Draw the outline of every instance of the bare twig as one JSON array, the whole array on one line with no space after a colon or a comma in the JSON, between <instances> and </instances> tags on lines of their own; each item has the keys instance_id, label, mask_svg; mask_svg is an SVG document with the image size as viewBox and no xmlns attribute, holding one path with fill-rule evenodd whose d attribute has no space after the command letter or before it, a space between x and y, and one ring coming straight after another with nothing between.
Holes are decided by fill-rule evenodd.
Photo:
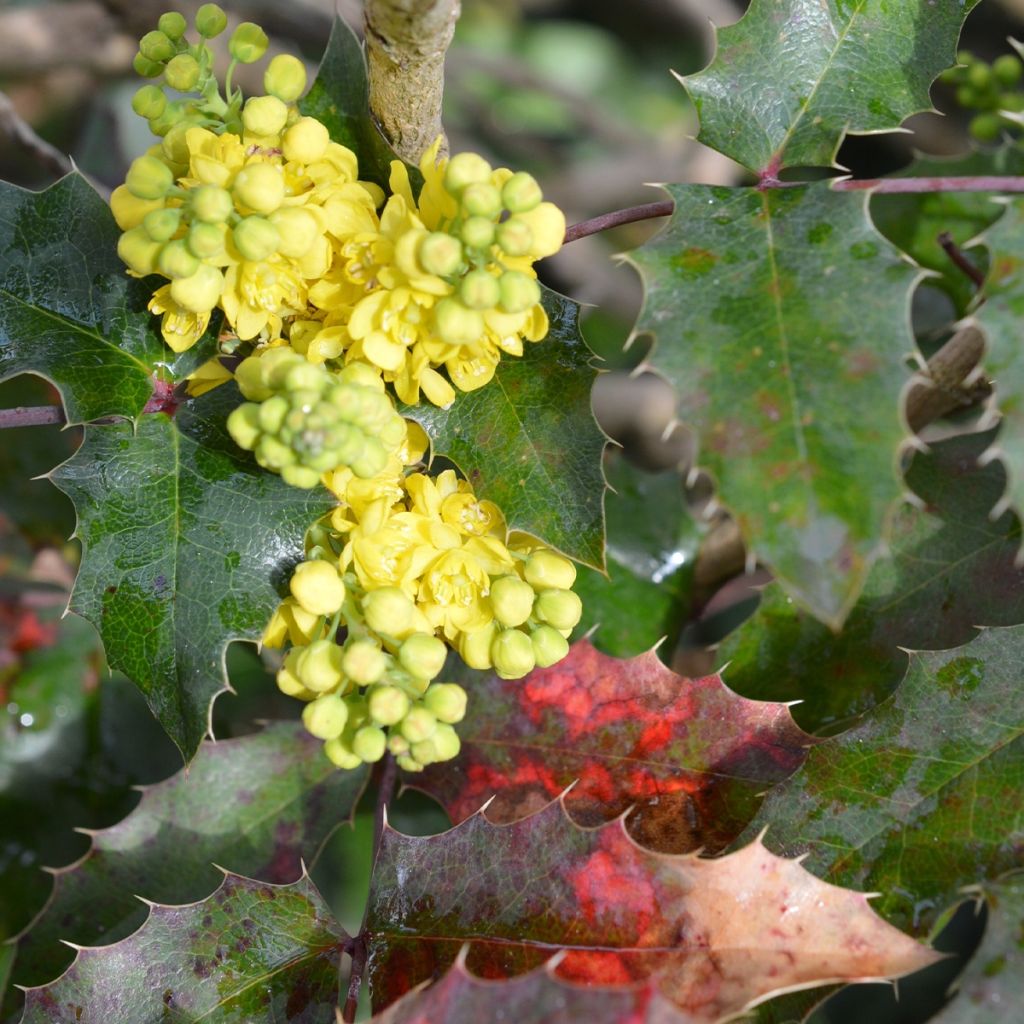
<instances>
[{"instance_id":1,"label":"bare twig","mask_svg":"<svg viewBox=\"0 0 1024 1024\"><path fill-rule=\"evenodd\" d=\"M10 409L0 410L0 429L15 428L40 425L67 423L63 409L58 406L38 406L36 407L17 407Z\"/></svg>"},{"instance_id":2,"label":"bare twig","mask_svg":"<svg viewBox=\"0 0 1024 1024\"><path fill-rule=\"evenodd\" d=\"M564 241L568 242L625 224L650 219L669 216L674 208L673 200L665 200L615 211L597 216L570 226L566 232Z\"/></svg>"},{"instance_id":3,"label":"bare twig","mask_svg":"<svg viewBox=\"0 0 1024 1024\"><path fill-rule=\"evenodd\" d=\"M443 131L441 116L445 57L460 11L460 0L365 0L365 34L369 79L369 96L371 112L385 136L399 155L408 161L415 162Z\"/></svg>"},{"instance_id":4,"label":"bare twig","mask_svg":"<svg viewBox=\"0 0 1024 1024\"><path fill-rule=\"evenodd\" d=\"M949 232L943 232L938 235L937 240L950 259L975 285L979 290L984 284L985 278L983 272L969 260L962 250L957 246Z\"/></svg>"},{"instance_id":5,"label":"bare twig","mask_svg":"<svg viewBox=\"0 0 1024 1024\"><path fill-rule=\"evenodd\" d=\"M928 360L926 379L916 382L910 390L906 402L906 417L911 430L918 432L931 422L955 409L968 406L987 396L992 391L988 381L982 376L972 385L964 387L964 382L979 363L984 353L985 339L981 331L973 325L967 325L958 331Z\"/></svg>"}]
</instances>

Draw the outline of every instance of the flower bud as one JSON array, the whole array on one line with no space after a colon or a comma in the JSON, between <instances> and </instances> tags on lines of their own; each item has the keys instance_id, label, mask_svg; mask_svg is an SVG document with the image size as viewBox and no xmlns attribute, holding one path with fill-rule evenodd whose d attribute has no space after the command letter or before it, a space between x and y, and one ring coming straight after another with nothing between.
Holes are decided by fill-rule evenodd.
<instances>
[{"instance_id":1,"label":"flower bud","mask_svg":"<svg viewBox=\"0 0 1024 1024\"><path fill-rule=\"evenodd\" d=\"M292 468L296 460L295 454L289 446L272 436L263 436L258 443L254 451L257 462L265 468L283 473L284 467ZM312 486L312 484L306 485L294 484L294 486Z\"/></svg>"},{"instance_id":2,"label":"flower bud","mask_svg":"<svg viewBox=\"0 0 1024 1024\"><path fill-rule=\"evenodd\" d=\"M490 669L492 665L490 650L497 631L493 622L480 629L467 633L462 633L459 638L459 653L466 665L471 668L481 670Z\"/></svg>"},{"instance_id":3,"label":"flower bud","mask_svg":"<svg viewBox=\"0 0 1024 1024\"><path fill-rule=\"evenodd\" d=\"M327 372L320 366L302 360L288 366L282 376L281 385L282 389L289 392L310 391L320 394L330 382Z\"/></svg>"},{"instance_id":4,"label":"flower bud","mask_svg":"<svg viewBox=\"0 0 1024 1024\"><path fill-rule=\"evenodd\" d=\"M245 130L253 135L270 136L278 135L284 127L288 116L288 109L284 102L272 95L251 97L246 103L242 113L242 120Z\"/></svg>"},{"instance_id":5,"label":"flower bud","mask_svg":"<svg viewBox=\"0 0 1024 1024\"><path fill-rule=\"evenodd\" d=\"M268 37L261 27L251 22L242 22L236 28L229 41L228 48L231 57L243 64L249 64L254 63L263 57L269 44Z\"/></svg>"},{"instance_id":6,"label":"flower bud","mask_svg":"<svg viewBox=\"0 0 1024 1024\"><path fill-rule=\"evenodd\" d=\"M172 279L191 277L199 269L199 262L196 258L188 249L183 239L166 242L161 250L157 262L158 270L165 276Z\"/></svg>"},{"instance_id":7,"label":"flower bud","mask_svg":"<svg viewBox=\"0 0 1024 1024\"><path fill-rule=\"evenodd\" d=\"M532 611L536 594L532 587L517 576L509 575L495 580L492 585L490 595L491 605L496 619L505 627L516 627L527 621Z\"/></svg>"},{"instance_id":8,"label":"flower bud","mask_svg":"<svg viewBox=\"0 0 1024 1024\"><path fill-rule=\"evenodd\" d=\"M461 721L465 715L467 703L467 693L461 686L451 683L435 683L430 686L423 697L423 705L435 715L440 722L452 724Z\"/></svg>"},{"instance_id":9,"label":"flower bud","mask_svg":"<svg viewBox=\"0 0 1024 1024\"><path fill-rule=\"evenodd\" d=\"M424 766L414 758L407 754L396 755L396 763L398 767L404 771L411 773L423 772Z\"/></svg>"},{"instance_id":10,"label":"flower bud","mask_svg":"<svg viewBox=\"0 0 1024 1024\"><path fill-rule=\"evenodd\" d=\"M261 378L267 387L273 390L281 389L285 378L292 367L305 362L304 357L288 347L272 349L259 358L259 365L261 372Z\"/></svg>"},{"instance_id":11,"label":"flower bud","mask_svg":"<svg viewBox=\"0 0 1024 1024\"><path fill-rule=\"evenodd\" d=\"M168 62L165 72L165 80L170 87L180 92L188 92L194 89L199 81L201 70L199 65L195 58L189 54L183 53L175 56Z\"/></svg>"},{"instance_id":12,"label":"flower bud","mask_svg":"<svg viewBox=\"0 0 1024 1024\"><path fill-rule=\"evenodd\" d=\"M158 77L162 74L164 69L163 64L151 60L138 52L133 59L132 65L137 74L146 78L154 78Z\"/></svg>"},{"instance_id":13,"label":"flower bud","mask_svg":"<svg viewBox=\"0 0 1024 1024\"><path fill-rule=\"evenodd\" d=\"M179 228L181 219L181 210L174 208L161 208L147 214L142 223L150 238L157 242L169 241Z\"/></svg>"},{"instance_id":14,"label":"flower bud","mask_svg":"<svg viewBox=\"0 0 1024 1024\"><path fill-rule=\"evenodd\" d=\"M279 235L278 251L290 258L299 259L307 254L320 234L320 228L315 217L309 211L296 207L283 207L271 214L269 220L277 228Z\"/></svg>"},{"instance_id":15,"label":"flower bud","mask_svg":"<svg viewBox=\"0 0 1024 1024\"><path fill-rule=\"evenodd\" d=\"M527 212L537 207L543 199L542 191L535 178L527 172L521 171L512 175L502 187L501 200L505 208L513 214Z\"/></svg>"},{"instance_id":16,"label":"flower bud","mask_svg":"<svg viewBox=\"0 0 1024 1024\"><path fill-rule=\"evenodd\" d=\"M157 259L162 247L161 243L153 241L143 227L138 226L122 234L118 241L117 250L119 258L135 273L141 276L145 276L154 272Z\"/></svg>"},{"instance_id":17,"label":"flower bud","mask_svg":"<svg viewBox=\"0 0 1024 1024\"><path fill-rule=\"evenodd\" d=\"M152 155L145 155L134 159L128 170L125 183L129 191L139 199L160 199L174 186L174 176L167 164Z\"/></svg>"},{"instance_id":18,"label":"flower bud","mask_svg":"<svg viewBox=\"0 0 1024 1024\"><path fill-rule=\"evenodd\" d=\"M368 725L360 728L355 734L352 741L352 751L366 763L373 763L378 761L383 757L386 750L387 738L384 732L377 727Z\"/></svg>"},{"instance_id":19,"label":"flower bud","mask_svg":"<svg viewBox=\"0 0 1024 1024\"><path fill-rule=\"evenodd\" d=\"M327 127L313 117L302 117L285 132L282 141L282 150L286 160L307 164L312 163L322 158L327 150L330 140Z\"/></svg>"},{"instance_id":20,"label":"flower bud","mask_svg":"<svg viewBox=\"0 0 1024 1024\"><path fill-rule=\"evenodd\" d=\"M311 700L315 698L316 694L306 688L286 663L276 674L276 681L278 689L284 694L298 699Z\"/></svg>"},{"instance_id":21,"label":"flower bud","mask_svg":"<svg viewBox=\"0 0 1024 1024\"><path fill-rule=\"evenodd\" d=\"M495 225L492 220L482 217L470 217L463 223L459 233L462 241L469 249L486 249L492 245L495 237Z\"/></svg>"},{"instance_id":22,"label":"flower bud","mask_svg":"<svg viewBox=\"0 0 1024 1024\"><path fill-rule=\"evenodd\" d=\"M162 137L167 135L171 129L184 120L187 115L183 104L176 101L172 102L168 101L162 113L158 117L149 119L149 126L154 135Z\"/></svg>"},{"instance_id":23,"label":"flower bud","mask_svg":"<svg viewBox=\"0 0 1024 1024\"><path fill-rule=\"evenodd\" d=\"M267 385L265 378L265 368L263 364L263 357L251 356L241 362L235 369L235 380L243 396L254 401L259 402L271 396L274 392ZM272 353L280 351L287 352L291 350L283 349L272 349L268 356Z\"/></svg>"},{"instance_id":24,"label":"flower bud","mask_svg":"<svg viewBox=\"0 0 1024 1024\"><path fill-rule=\"evenodd\" d=\"M532 632L530 636L538 668L547 668L559 662L567 655L569 648L567 639L555 629L547 625L541 625Z\"/></svg>"},{"instance_id":25,"label":"flower bud","mask_svg":"<svg viewBox=\"0 0 1024 1024\"><path fill-rule=\"evenodd\" d=\"M276 227L266 218L254 215L244 218L233 228L232 237L235 246L243 259L258 262L266 259L276 252L279 242L279 234Z\"/></svg>"},{"instance_id":26,"label":"flower bud","mask_svg":"<svg viewBox=\"0 0 1024 1024\"><path fill-rule=\"evenodd\" d=\"M458 239L444 232L432 232L424 237L418 246L417 255L420 264L427 273L445 277L455 273L462 264L463 256L462 246Z\"/></svg>"},{"instance_id":27,"label":"flower bud","mask_svg":"<svg viewBox=\"0 0 1024 1024\"><path fill-rule=\"evenodd\" d=\"M314 642L303 649L295 662L294 673L308 689L321 693L334 689L343 681L343 674L341 664L342 650L332 639L322 639Z\"/></svg>"},{"instance_id":28,"label":"flower bud","mask_svg":"<svg viewBox=\"0 0 1024 1024\"><path fill-rule=\"evenodd\" d=\"M1006 89L1014 88L1019 82L1024 69L1019 58L1013 54L1004 54L997 58L992 65L993 74L1000 86Z\"/></svg>"},{"instance_id":29,"label":"flower bud","mask_svg":"<svg viewBox=\"0 0 1024 1024\"><path fill-rule=\"evenodd\" d=\"M433 713L421 705L416 705L410 709L399 726L400 733L411 745L431 737L437 728L437 720Z\"/></svg>"},{"instance_id":30,"label":"flower bud","mask_svg":"<svg viewBox=\"0 0 1024 1024\"><path fill-rule=\"evenodd\" d=\"M305 90L307 78L306 70L301 60L291 54L279 54L271 60L264 74L264 87L267 93L287 104L296 102Z\"/></svg>"},{"instance_id":31,"label":"flower bud","mask_svg":"<svg viewBox=\"0 0 1024 1024\"><path fill-rule=\"evenodd\" d=\"M478 269L469 272L461 281L459 287L459 297L465 306L473 310L483 310L495 308L501 295L498 280L486 270Z\"/></svg>"},{"instance_id":32,"label":"flower bud","mask_svg":"<svg viewBox=\"0 0 1024 1024\"><path fill-rule=\"evenodd\" d=\"M367 592L363 599L362 610L367 625L375 632L384 636L398 636L404 634L412 623L414 608L413 601L398 587L383 587Z\"/></svg>"},{"instance_id":33,"label":"flower bud","mask_svg":"<svg viewBox=\"0 0 1024 1024\"><path fill-rule=\"evenodd\" d=\"M530 251L533 240L532 231L526 223L519 218L513 217L498 225L496 237L497 243L504 253L512 257L526 256Z\"/></svg>"},{"instance_id":34,"label":"flower bud","mask_svg":"<svg viewBox=\"0 0 1024 1024\"><path fill-rule=\"evenodd\" d=\"M446 189L454 195L458 195L467 187L472 184L488 182L492 173L492 168L483 158L476 154L467 152L455 155L449 161L445 171L444 184Z\"/></svg>"},{"instance_id":35,"label":"flower bud","mask_svg":"<svg viewBox=\"0 0 1024 1024\"><path fill-rule=\"evenodd\" d=\"M190 312L198 314L208 313L218 304L224 288L224 278L222 272L215 267L201 264L191 276L172 281L170 292L172 299L181 307Z\"/></svg>"},{"instance_id":36,"label":"flower bud","mask_svg":"<svg viewBox=\"0 0 1024 1024\"><path fill-rule=\"evenodd\" d=\"M119 228L124 232L140 226L147 214L156 210L162 209L164 204L162 199L149 200L135 197L128 189L126 185L122 184L115 188L111 196L110 203L112 213Z\"/></svg>"},{"instance_id":37,"label":"flower bud","mask_svg":"<svg viewBox=\"0 0 1024 1024\"><path fill-rule=\"evenodd\" d=\"M412 744L410 752L419 764L426 765L447 761L457 756L461 748L461 743L455 730L449 725L440 723L429 739Z\"/></svg>"},{"instance_id":38,"label":"flower bud","mask_svg":"<svg viewBox=\"0 0 1024 1024\"><path fill-rule=\"evenodd\" d=\"M195 16L195 27L200 36L208 39L216 36L223 32L227 24L227 18L225 12L214 2L201 5Z\"/></svg>"},{"instance_id":39,"label":"flower bud","mask_svg":"<svg viewBox=\"0 0 1024 1024\"><path fill-rule=\"evenodd\" d=\"M498 633L491 645L491 656L495 670L499 677L505 679L518 679L528 674L535 666L535 657L529 636L518 629L507 629Z\"/></svg>"},{"instance_id":40,"label":"flower bud","mask_svg":"<svg viewBox=\"0 0 1024 1024\"><path fill-rule=\"evenodd\" d=\"M551 588L567 590L573 586L576 578L576 571L572 562L546 549L540 549L531 554L525 565L524 576L527 582L537 590Z\"/></svg>"},{"instance_id":41,"label":"flower bud","mask_svg":"<svg viewBox=\"0 0 1024 1024\"><path fill-rule=\"evenodd\" d=\"M215 185L206 184L189 191L188 196L188 204L193 218L202 222L215 224L224 222L234 210L234 204L230 193L225 189Z\"/></svg>"},{"instance_id":42,"label":"flower bud","mask_svg":"<svg viewBox=\"0 0 1024 1024\"><path fill-rule=\"evenodd\" d=\"M186 243L190 251L199 259L210 259L221 255L224 250L225 233L222 225L199 222L195 222L191 226L186 237Z\"/></svg>"},{"instance_id":43,"label":"flower bud","mask_svg":"<svg viewBox=\"0 0 1024 1024\"><path fill-rule=\"evenodd\" d=\"M463 192L461 196L462 209L470 216L481 216L492 220L501 212L502 204L501 195L496 187L487 182L470 184Z\"/></svg>"},{"instance_id":44,"label":"flower bud","mask_svg":"<svg viewBox=\"0 0 1024 1024\"><path fill-rule=\"evenodd\" d=\"M397 687L389 685L378 685L371 688L368 698L368 710L371 720L382 726L394 725L402 720L408 712L410 707L409 697Z\"/></svg>"},{"instance_id":45,"label":"flower bud","mask_svg":"<svg viewBox=\"0 0 1024 1024\"><path fill-rule=\"evenodd\" d=\"M469 309L455 298L447 297L438 302L434 310L434 319L436 332L443 341L452 345L466 345L476 343L484 333L484 323L482 315L477 311Z\"/></svg>"},{"instance_id":46,"label":"flower bud","mask_svg":"<svg viewBox=\"0 0 1024 1024\"><path fill-rule=\"evenodd\" d=\"M981 142L994 142L1000 138L1003 130L1003 123L998 114L985 112L977 115L970 120L968 127L970 133Z\"/></svg>"},{"instance_id":47,"label":"flower bud","mask_svg":"<svg viewBox=\"0 0 1024 1024\"><path fill-rule=\"evenodd\" d=\"M172 165L179 165L181 169L179 173L185 173L188 167L190 155L186 139L186 134L192 125L188 120L183 120L171 126L163 138L161 149L168 163Z\"/></svg>"},{"instance_id":48,"label":"flower bud","mask_svg":"<svg viewBox=\"0 0 1024 1024\"><path fill-rule=\"evenodd\" d=\"M171 11L161 15L158 21L158 29L173 41L177 41L183 37L187 27L187 23L183 15L176 11Z\"/></svg>"},{"instance_id":49,"label":"flower bud","mask_svg":"<svg viewBox=\"0 0 1024 1024\"><path fill-rule=\"evenodd\" d=\"M175 44L169 37L159 30L154 30L145 34L139 42L139 52L146 58L151 61L160 63L168 61L177 53Z\"/></svg>"},{"instance_id":50,"label":"flower bud","mask_svg":"<svg viewBox=\"0 0 1024 1024\"><path fill-rule=\"evenodd\" d=\"M578 595L571 590L555 589L549 589L540 591L535 606L535 611L539 618L559 630L575 628L582 614L582 602Z\"/></svg>"},{"instance_id":51,"label":"flower bud","mask_svg":"<svg viewBox=\"0 0 1024 1024\"><path fill-rule=\"evenodd\" d=\"M306 467L294 465L289 465L281 468L280 472L283 480L291 486L304 489L310 489L317 486L320 482L321 474L314 470Z\"/></svg>"},{"instance_id":52,"label":"flower bud","mask_svg":"<svg viewBox=\"0 0 1024 1024\"><path fill-rule=\"evenodd\" d=\"M366 686L379 682L383 677L387 669L387 658L379 646L368 640L351 640L345 645L342 663L343 671L352 681L361 686Z\"/></svg>"},{"instance_id":53,"label":"flower bud","mask_svg":"<svg viewBox=\"0 0 1024 1024\"><path fill-rule=\"evenodd\" d=\"M333 615L341 608L346 594L345 585L334 565L321 558L300 563L296 566L290 582L290 591L301 606L312 614L321 615Z\"/></svg>"},{"instance_id":54,"label":"flower bud","mask_svg":"<svg viewBox=\"0 0 1024 1024\"><path fill-rule=\"evenodd\" d=\"M340 737L326 741L323 748L326 755L337 768L344 770L351 770L360 766L364 762Z\"/></svg>"},{"instance_id":55,"label":"flower bud","mask_svg":"<svg viewBox=\"0 0 1024 1024\"><path fill-rule=\"evenodd\" d=\"M399 649L398 656L400 664L415 678L428 680L435 678L444 666L447 654L447 647L444 642L431 634L418 632L408 636Z\"/></svg>"},{"instance_id":56,"label":"flower bud","mask_svg":"<svg viewBox=\"0 0 1024 1024\"><path fill-rule=\"evenodd\" d=\"M520 271L505 271L499 280L500 300L500 306L503 311L514 314L525 312L530 309L540 301L541 295L539 286L535 279Z\"/></svg>"},{"instance_id":57,"label":"flower bud","mask_svg":"<svg viewBox=\"0 0 1024 1024\"><path fill-rule=\"evenodd\" d=\"M332 740L341 736L348 718L348 710L343 700L338 695L325 695L314 700L303 709L302 720L307 730L314 736L323 740Z\"/></svg>"},{"instance_id":58,"label":"flower bud","mask_svg":"<svg viewBox=\"0 0 1024 1024\"><path fill-rule=\"evenodd\" d=\"M162 89L155 85L146 85L139 88L134 95L131 102L133 111L140 116L148 120L158 117L162 114L167 104L167 99Z\"/></svg>"},{"instance_id":59,"label":"flower bud","mask_svg":"<svg viewBox=\"0 0 1024 1024\"><path fill-rule=\"evenodd\" d=\"M247 402L238 406L229 414L226 423L229 434L242 449L249 451L254 449L262 433L259 423L260 406L252 402Z\"/></svg>"},{"instance_id":60,"label":"flower bud","mask_svg":"<svg viewBox=\"0 0 1024 1024\"><path fill-rule=\"evenodd\" d=\"M268 214L275 211L281 204L284 197L285 189L283 176L277 168L267 163L254 163L242 168L236 176L232 186L232 193L238 204L261 214Z\"/></svg>"}]
</instances>

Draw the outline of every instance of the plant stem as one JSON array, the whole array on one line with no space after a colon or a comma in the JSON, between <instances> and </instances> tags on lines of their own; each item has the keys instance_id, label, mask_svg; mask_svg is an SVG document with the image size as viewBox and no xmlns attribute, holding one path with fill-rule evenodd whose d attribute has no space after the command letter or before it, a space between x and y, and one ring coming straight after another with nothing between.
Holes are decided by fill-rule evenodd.
<instances>
[{"instance_id":1,"label":"plant stem","mask_svg":"<svg viewBox=\"0 0 1024 1024\"><path fill-rule=\"evenodd\" d=\"M946 253L952 263L968 277L974 284L976 288L980 289L984 286L985 277L982 271L970 261L953 239L950 233L944 231L937 236L938 243Z\"/></svg>"},{"instance_id":2,"label":"plant stem","mask_svg":"<svg viewBox=\"0 0 1024 1024\"><path fill-rule=\"evenodd\" d=\"M62 408L58 406L37 406L35 407L18 407L10 409L0 410L0 429L4 429L49 424L62 424L67 421Z\"/></svg>"}]
</instances>

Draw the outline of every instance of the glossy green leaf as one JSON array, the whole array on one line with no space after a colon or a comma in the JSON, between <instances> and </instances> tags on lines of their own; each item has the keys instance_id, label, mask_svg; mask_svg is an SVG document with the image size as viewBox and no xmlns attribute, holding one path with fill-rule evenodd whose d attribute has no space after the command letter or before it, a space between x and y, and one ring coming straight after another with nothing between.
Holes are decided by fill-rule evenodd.
<instances>
[{"instance_id":1,"label":"glossy green leaf","mask_svg":"<svg viewBox=\"0 0 1024 1024\"><path fill-rule=\"evenodd\" d=\"M1024 623L1024 570L1014 565L1021 532L1020 520L1010 511L991 521L990 513L1005 489L1005 473L999 461L979 467L978 458L991 446L994 430L933 443L928 452L916 452L905 479L919 501L902 505L894 518L890 554L874 565L861 596L840 633L834 633L790 600L776 583L766 587L755 615L724 640L716 656L729 685L744 696L765 700L802 701L793 708L794 717L808 729L835 728L850 716L864 713L889 695L897 687L908 665L905 649L942 649L969 641L980 627Z\"/></svg>"},{"instance_id":2,"label":"glossy green leaf","mask_svg":"<svg viewBox=\"0 0 1024 1024\"><path fill-rule=\"evenodd\" d=\"M338 825L352 817L368 776L367 768L340 773L322 753L322 745L297 724L277 723L252 736L205 743L188 769L144 791L138 807L115 827L92 833L92 847L83 859L55 873L51 899L20 940L14 979L20 984L37 985L54 978L71 958L61 940L87 945L107 944L125 937L145 919L145 909L135 896L162 903L182 903L208 897L222 877L214 865L273 883L290 883L315 862L324 843Z\"/></svg>"},{"instance_id":3,"label":"glossy green leaf","mask_svg":"<svg viewBox=\"0 0 1024 1024\"><path fill-rule=\"evenodd\" d=\"M79 949L74 963L55 983L27 991L23 1024L101 1024L171 1020L177 1022L236 1021L248 1024L306 1024L334 1022L340 954L345 937L310 880L305 876L291 885L276 886L229 874L215 893L202 902L181 906L152 905L148 918L138 931L114 945Z\"/></svg>"},{"instance_id":4,"label":"glossy green leaf","mask_svg":"<svg viewBox=\"0 0 1024 1024\"><path fill-rule=\"evenodd\" d=\"M677 389L680 419L694 428L700 444L699 461L713 474L721 498L737 519L748 545L793 595L823 621L836 625L846 616L882 543L886 515L901 491L895 470L897 449L903 435L899 397L908 375L903 358L913 347L907 310L916 272L870 224L864 196L834 192L823 184L766 191L683 185L666 186L676 205L666 229L631 255L644 280L646 296L636 332L655 338L649 364Z\"/></svg>"},{"instance_id":5,"label":"glossy green leaf","mask_svg":"<svg viewBox=\"0 0 1024 1024\"><path fill-rule=\"evenodd\" d=\"M588 566L604 567L603 470L600 462L606 440L591 413L590 392L596 372L591 365L592 356L579 331L579 305L545 288L543 301L551 323L547 337L539 343L527 343L522 357L503 356L490 383L476 391L458 394L452 406L444 410L426 403L403 409L404 415L419 422L432 440L433 454L448 457L459 466L479 496L498 503L511 529L524 531Z\"/></svg>"},{"instance_id":6,"label":"glossy green leaf","mask_svg":"<svg viewBox=\"0 0 1024 1024\"><path fill-rule=\"evenodd\" d=\"M892 923L923 933L964 886L980 882L1018 865L1024 814L1024 703L1019 699L1024 677L1024 626L987 630L963 647L935 653L913 652L905 680L894 694L854 728L811 749L803 768L771 791L745 835L749 839L767 828L766 845L788 856L807 853L806 869L835 884L883 894L874 905Z\"/></svg>"},{"instance_id":7,"label":"glossy green leaf","mask_svg":"<svg viewBox=\"0 0 1024 1024\"><path fill-rule=\"evenodd\" d=\"M930 108L929 87L939 73L954 63L956 44L963 21L978 0L753 0L745 16L735 24L718 30L714 60L705 70L682 79L701 119L698 140L753 170L773 177L785 166L834 166L835 155L846 133L873 133L896 130L909 115Z\"/></svg>"},{"instance_id":8,"label":"glossy green leaf","mask_svg":"<svg viewBox=\"0 0 1024 1024\"><path fill-rule=\"evenodd\" d=\"M163 343L156 320L147 310L153 283L129 277L115 250L120 233L105 202L79 174L71 174L44 191L35 194L0 181L0 378L27 371L45 375L60 388L69 422L80 422L111 414L133 417L141 413L153 390L153 374L162 366L172 374L191 373L198 351L207 351L204 343L178 358Z\"/></svg>"},{"instance_id":9,"label":"glossy green leaf","mask_svg":"<svg viewBox=\"0 0 1024 1024\"><path fill-rule=\"evenodd\" d=\"M75 504L84 557L70 607L97 625L111 666L125 673L141 688L152 710L188 760L207 731L212 697L226 688L223 659L229 640L258 640L276 605L292 566L301 559L303 532L332 504L324 491L303 492L262 469L229 438L223 423L239 399L233 385L219 388L182 407L174 420L162 414L146 416L138 423L89 427L79 452L51 476Z\"/></svg>"}]
</instances>

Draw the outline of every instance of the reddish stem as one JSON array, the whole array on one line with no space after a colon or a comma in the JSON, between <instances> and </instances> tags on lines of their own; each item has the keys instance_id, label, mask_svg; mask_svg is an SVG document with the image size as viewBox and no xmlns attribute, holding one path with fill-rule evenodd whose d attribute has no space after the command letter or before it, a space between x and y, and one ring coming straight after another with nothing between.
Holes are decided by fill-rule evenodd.
<instances>
[{"instance_id":1,"label":"reddish stem","mask_svg":"<svg viewBox=\"0 0 1024 1024\"><path fill-rule=\"evenodd\" d=\"M58 406L39 406L35 407L17 407L10 409L0 410L0 429L52 424L64 424L66 420L63 409Z\"/></svg>"}]
</instances>

